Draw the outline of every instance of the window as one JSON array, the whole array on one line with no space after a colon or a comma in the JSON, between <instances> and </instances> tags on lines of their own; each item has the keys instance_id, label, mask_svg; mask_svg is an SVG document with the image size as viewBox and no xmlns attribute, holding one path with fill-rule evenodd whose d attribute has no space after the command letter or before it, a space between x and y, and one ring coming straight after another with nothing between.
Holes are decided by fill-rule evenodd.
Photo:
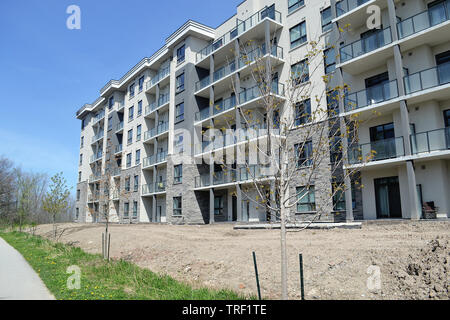
<instances>
[{"instance_id":1,"label":"window","mask_svg":"<svg viewBox=\"0 0 450 320\"><path fill-rule=\"evenodd\" d=\"M131 106L129 109L128 116L128 120L131 121L133 120L134 116L134 106Z\"/></svg>"},{"instance_id":2,"label":"window","mask_svg":"<svg viewBox=\"0 0 450 320\"><path fill-rule=\"evenodd\" d=\"M138 203L137 201L133 201L133 217L137 217L137 211Z\"/></svg>"},{"instance_id":3,"label":"window","mask_svg":"<svg viewBox=\"0 0 450 320\"><path fill-rule=\"evenodd\" d=\"M185 59L185 46L184 44L179 48L177 50L177 63L182 63Z\"/></svg>"},{"instance_id":4,"label":"window","mask_svg":"<svg viewBox=\"0 0 450 320\"><path fill-rule=\"evenodd\" d=\"M79 172L78 175L78 182L81 182L81 172Z\"/></svg>"},{"instance_id":5,"label":"window","mask_svg":"<svg viewBox=\"0 0 450 320\"><path fill-rule=\"evenodd\" d=\"M329 7L321 11L322 30L322 32L325 32L332 29L332 16L331 7Z\"/></svg>"},{"instance_id":6,"label":"window","mask_svg":"<svg viewBox=\"0 0 450 320\"><path fill-rule=\"evenodd\" d=\"M129 88L129 94L130 98L133 98L135 94L135 83L132 83Z\"/></svg>"},{"instance_id":7,"label":"window","mask_svg":"<svg viewBox=\"0 0 450 320\"><path fill-rule=\"evenodd\" d=\"M327 92L327 104L328 116L331 117L337 117L335 116L339 115L339 92L338 90L335 90Z\"/></svg>"},{"instance_id":8,"label":"window","mask_svg":"<svg viewBox=\"0 0 450 320\"><path fill-rule=\"evenodd\" d=\"M184 120L184 101L176 106L175 115L176 116L175 121L176 123L180 122Z\"/></svg>"},{"instance_id":9,"label":"window","mask_svg":"<svg viewBox=\"0 0 450 320\"><path fill-rule=\"evenodd\" d=\"M124 217L128 217L129 215L129 204L130 203L126 202L124 204Z\"/></svg>"},{"instance_id":10,"label":"window","mask_svg":"<svg viewBox=\"0 0 450 320\"><path fill-rule=\"evenodd\" d=\"M128 154L127 155L127 164L126 162L127 168L129 168L131 167L131 160L132 154L130 153Z\"/></svg>"},{"instance_id":11,"label":"window","mask_svg":"<svg viewBox=\"0 0 450 320\"><path fill-rule=\"evenodd\" d=\"M290 13L297 9L298 8L304 5L304 0L288 0L288 13Z\"/></svg>"},{"instance_id":12,"label":"window","mask_svg":"<svg viewBox=\"0 0 450 320\"><path fill-rule=\"evenodd\" d=\"M84 129L86 124L85 119L84 117L81 121L81 130L83 130Z\"/></svg>"},{"instance_id":13,"label":"window","mask_svg":"<svg viewBox=\"0 0 450 320\"><path fill-rule=\"evenodd\" d=\"M130 129L128 132L127 141L128 145L132 143L133 129Z\"/></svg>"},{"instance_id":14,"label":"window","mask_svg":"<svg viewBox=\"0 0 450 320\"><path fill-rule=\"evenodd\" d=\"M176 216L181 216L182 214L182 197L174 197L173 200L173 215Z\"/></svg>"},{"instance_id":15,"label":"window","mask_svg":"<svg viewBox=\"0 0 450 320\"><path fill-rule=\"evenodd\" d=\"M290 38L291 48L294 48L306 42L307 41L306 28L306 22L304 21L290 29Z\"/></svg>"},{"instance_id":16,"label":"window","mask_svg":"<svg viewBox=\"0 0 450 320\"><path fill-rule=\"evenodd\" d=\"M324 51L324 58L325 74L328 74L334 71L335 71L336 59L335 49L333 48L329 48L325 50Z\"/></svg>"},{"instance_id":17,"label":"window","mask_svg":"<svg viewBox=\"0 0 450 320\"><path fill-rule=\"evenodd\" d=\"M84 146L84 137L81 137L80 149L81 148L85 147Z\"/></svg>"},{"instance_id":18,"label":"window","mask_svg":"<svg viewBox=\"0 0 450 320\"><path fill-rule=\"evenodd\" d=\"M78 221L79 217L79 208L76 208L76 217L75 217Z\"/></svg>"},{"instance_id":19,"label":"window","mask_svg":"<svg viewBox=\"0 0 450 320\"><path fill-rule=\"evenodd\" d=\"M184 149L183 136L182 132L181 134L177 134L174 139L174 152L179 153L183 153Z\"/></svg>"},{"instance_id":20,"label":"window","mask_svg":"<svg viewBox=\"0 0 450 320\"><path fill-rule=\"evenodd\" d=\"M309 81L309 69L308 62L305 58L305 60L300 61L297 63L292 65L291 68L291 72L293 81L297 84L303 83Z\"/></svg>"},{"instance_id":21,"label":"window","mask_svg":"<svg viewBox=\"0 0 450 320\"><path fill-rule=\"evenodd\" d=\"M223 196L215 196L214 199L214 214L217 215L223 215L223 211L224 205L223 200Z\"/></svg>"},{"instance_id":22,"label":"window","mask_svg":"<svg viewBox=\"0 0 450 320\"><path fill-rule=\"evenodd\" d=\"M295 115L295 125L297 126L305 124L311 121L311 106L310 99L300 102L296 103L295 110L296 114Z\"/></svg>"},{"instance_id":23,"label":"window","mask_svg":"<svg viewBox=\"0 0 450 320\"><path fill-rule=\"evenodd\" d=\"M182 73L182 74L176 77L176 93L178 93L184 90L184 73Z\"/></svg>"},{"instance_id":24,"label":"window","mask_svg":"<svg viewBox=\"0 0 450 320\"><path fill-rule=\"evenodd\" d=\"M137 192L139 187L139 177L140 176L136 175L134 177L134 191Z\"/></svg>"},{"instance_id":25,"label":"window","mask_svg":"<svg viewBox=\"0 0 450 320\"><path fill-rule=\"evenodd\" d=\"M108 105L109 109L112 109L114 105L114 96L111 96L108 101Z\"/></svg>"},{"instance_id":26,"label":"window","mask_svg":"<svg viewBox=\"0 0 450 320\"><path fill-rule=\"evenodd\" d=\"M175 165L174 168L174 184L177 184L182 183L182 164L178 165Z\"/></svg>"},{"instance_id":27,"label":"window","mask_svg":"<svg viewBox=\"0 0 450 320\"><path fill-rule=\"evenodd\" d=\"M125 191L129 192L130 190L130 177L127 177L125 180Z\"/></svg>"},{"instance_id":28,"label":"window","mask_svg":"<svg viewBox=\"0 0 450 320\"><path fill-rule=\"evenodd\" d=\"M143 126L139 125L138 124L137 129L136 141L140 141L141 139L141 131L142 127Z\"/></svg>"},{"instance_id":29,"label":"window","mask_svg":"<svg viewBox=\"0 0 450 320\"><path fill-rule=\"evenodd\" d=\"M138 150L136 150L135 159L135 164L138 165L140 164L140 149Z\"/></svg>"},{"instance_id":30,"label":"window","mask_svg":"<svg viewBox=\"0 0 450 320\"><path fill-rule=\"evenodd\" d=\"M76 195L76 198L78 202L80 199L80 191L78 188Z\"/></svg>"},{"instance_id":31,"label":"window","mask_svg":"<svg viewBox=\"0 0 450 320\"><path fill-rule=\"evenodd\" d=\"M140 93L143 89L144 81L144 76L140 77L138 81L139 91Z\"/></svg>"},{"instance_id":32,"label":"window","mask_svg":"<svg viewBox=\"0 0 450 320\"><path fill-rule=\"evenodd\" d=\"M342 159L342 143L341 138L340 131L339 129L333 132L331 129L330 134L329 140L330 146L329 144L330 154L330 163L335 164L339 163Z\"/></svg>"},{"instance_id":33,"label":"window","mask_svg":"<svg viewBox=\"0 0 450 320\"><path fill-rule=\"evenodd\" d=\"M304 143L295 145L295 154L297 161L297 168L308 167L306 166L311 166L313 161L312 156L312 141L307 141Z\"/></svg>"},{"instance_id":34,"label":"window","mask_svg":"<svg viewBox=\"0 0 450 320\"><path fill-rule=\"evenodd\" d=\"M316 210L315 199L315 190L314 186L310 186L309 188L305 187L300 187L296 188L297 194L297 212L299 213L312 212Z\"/></svg>"},{"instance_id":35,"label":"window","mask_svg":"<svg viewBox=\"0 0 450 320\"><path fill-rule=\"evenodd\" d=\"M80 153L79 162L80 167L82 164L83 155L81 154Z\"/></svg>"},{"instance_id":36,"label":"window","mask_svg":"<svg viewBox=\"0 0 450 320\"><path fill-rule=\"evenodd\" d=\"M343 182L334 181L332 182L333 202L333 210L336 211L344 211L346 210L345 197L345 191L344 186L345 186Z\"/></svg>"},{"instance_id":37,"label":"window","mask_svg":"<svg viewBox=\"0 0 450 320\"><path fill-rule=\"evenodd\" d=\"M142 100L138 102L137 116L143 115L142 114Z\"/></svg>"},{"instance_id":38,"label":"window","mask_svg":"<svg viewBox=\"0 0 450 320\"><path fill-rule=\"evenodd\" d=\"M108 126L107 130L110 131L108 130L112 130L112 116L109 116L108 119Z\"/></svg>"}]
</instances>

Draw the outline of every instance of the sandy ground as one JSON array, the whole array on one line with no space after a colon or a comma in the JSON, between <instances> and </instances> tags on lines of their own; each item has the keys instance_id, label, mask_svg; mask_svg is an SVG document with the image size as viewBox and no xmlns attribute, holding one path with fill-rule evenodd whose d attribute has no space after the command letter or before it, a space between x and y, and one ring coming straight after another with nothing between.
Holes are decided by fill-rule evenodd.
<instances>
[{"instance_id":1,"label":"sandy ground","mask_svg":"<svg viewBox=\"0 0 450 320\"><path fill-rule=\"evenodd\" d=\"M288 261L289 294L291 299L300 299L298 254L303 252L306 299L448 299L450 248L450 221L445 221L401 221L389 223L364 223L362 229L307 230L288 234ZM213 288L229 288L244 294L256 294L256 284L252 256L252 251L256 252L263 298L280 299L280 251L279 230L234 230L230 223L210 226L131 225L111 225L111 254L113 258L128 260L155 272L167 274L196 286L205 286ZM59 241L79 246L90 253L101 253L101 235L105 226L97 225L64 224L59 227L66 229ZM380 268L381 289L373 288L369 291L367 283L371 275L369 267L374 265ZM37 234L48 235L51 226L45 225L38 228Z\"/></svg>"}]
</instances>

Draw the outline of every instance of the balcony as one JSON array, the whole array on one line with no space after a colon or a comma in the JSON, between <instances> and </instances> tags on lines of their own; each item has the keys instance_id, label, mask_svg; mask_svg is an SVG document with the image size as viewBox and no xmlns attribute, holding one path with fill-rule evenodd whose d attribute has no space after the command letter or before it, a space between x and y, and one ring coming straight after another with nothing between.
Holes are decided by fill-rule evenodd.
<instances>
[{"instance_id":1,"label":"balcony","mask_svg":"<svg viewBox=\"0 0 450 320\"><path fill-rule=\"evenodd\" d=\"M90 158L90 163L92 163L102 159L103 155L101 151L100 153L92 155Z\"/></svg>"},{"instance_id":2,"label":"balcony","mask_svg":"<svg viewBox=\"0 0 450 320\"><path fill-rule=\"evenodd\" d=\"M105 118L105 111L103 110L95 116L92 121L92 125L95 125L96 124Z\"/></svg>"},{"instance_id":3,"label":"balcony","mask_svg":"<svg viewBox=\"0 0 450 320\"><path fill-rule=\"evenodd\" d=\"M398 85L397 80L392 80L392 81L382 84L365 89L354 93L346 94L344 100L345 111L348 112L375 105L378 105L391 100L399 96L398 89Z\"/></svg>"},{"instance_id":4,"label":"balcony","mask_svg":"<svg viewBox=\"0 0 450 320\"><path fill-rule=\"evenodd\" d=\"M170 74L170 66L167 66L159 71L156 76L146 83L146 90L148 91L153 88L154 88L156 84L157 84L168 77Z\"/></svg>"},{"instance_id":5,"label":"balcony","mask_svg":"<svg viewBox=\"0 0 450 320\"><path fill-rule=\"evenodd\" d=\"M156 164L158 164L166 161L168 153L166 152L168 151L162 151L164 152L157 153L155 157L155 155L148 157L143 160L143 169L148 168Z\"/></svg>"},{"instance_id":6,"label":"balcony","mask_svg":"<svg viewBox=\"0 0 450 320\"><path fill-rule=\"evenodd\" d=\"M239 99L240 105L242 105L261 97L261 90L258 85L251 88L249 88L244 90L239 93ZM278 83L273 83L271 88L270 93L280 96L284 96L285 95L284 90L284 84L280 83L276 82Z\"/></svg>"},{"instance_id":7,"label":"balcony","mask_svg":"<svg viewBox=\"0 0 450 320\"><path fill-rule=\"evenodd\" d=\"M418 154L435 152L440 151L446 151L450 150L450 127L445 127L447 128L438 129L421 133L418 133L414 135L411 135L411 146L412 154L416 155Z\"/></svg>"},{"instance_id":8,"label":"balcony","mask_svg":"<svg viewBox=\"0 0 450 320\"><path fill-rule=\"evenodd\" d=\"M405 90L406 94L414 96L414 98L409 98L408 100L413 103L421 102L423 101L432 99L441 100L450 98L450 94L447 89L450 82L450 62L447 62L438 66L427 69L404 77Z\"/></svg>"},{"instance_id":9,"label":"balcony","mask_svg":"<svg viewBox=\"0 0 450 320\"><path fill-rule=\"evenodd\" d=\"M348 156L348 160L350 165L359 164L363 164L376 161L391 159L401 157L405 155L404 144L403 137L392 138L386 139L349 147Z\"/></svg>"},{"instance_id":10,"label":"balcony","mask_svg":"<svg viewBox=\"0 0 450 320\"><path fill-rule=\"evenodd\" d=\"M162 181L158 182L144 185L142 187L142 195L145 196L146 196L158 193L162 193L166 191L166 181Z\"/></svg>"},{"instance_id":11,"label":"balcony","mask_svg":"<svg viewBox=\"0 0 450 320\"><path fill-rule=\"evenodd\" d=\"M89 179L89 183L92 183L97 182L101 180L101 173L98 173L90 175Z\"/></svg>"},{"instance_id":12,"label":"balcony","mask_svg":"<svg viewBox=\"0 0 450 320\"><path fill-rule=\"evenodd\" d=\"M168 132L168 128L169 124L168 122L164 122L155 127L148 131L144 133L144 142L148 142L147 141L152 139L157 136L161 135L167 132Z\"/></svg>"},{"instance_id":13,"label":"balcony","mask_svg":"<svg viewBox=\"0 0 450 320\"><path fill-rule=\"evenodd\" d=\"M124 127L124 122L122 121L116 125L116 131L114 132L118 133L122 132Z\"/></svg>"},{"instance_id":14,"label":"balcony","mask_svg":"<svg viewBox=\"0 0 450 320\"><path fill-rule=\"evenodd\" d=\"M345 14L370 1L372 0L343 0L337 3L336 4L336 13L337 17L339 17Z\"/></svg>"},{"instance_id":15,"label":"balcony","mask_svg":"<svg viewBox=\"0 0 450 320\"><path fill-rule=\"evenodd\" d=\"M97 191L93 191L95 192L89 194L88 197L88 202L97 202L99 201L100 193L98 190Z\"/></svg>"},{"instance_id":16,"label":"balcony","mask_svg":"<svg viewBox=\"0 0 450 320\"><path fill-rule=\"evenodd\" d=\"M428 29L438 26L442 24L450 19L450 1L448 0L438 5L433 6L433 10L427 10L410 17L396 24L399 36L399 39L403 39L412 36L416 37L416 35ZM443 32L441 36L448 35L448 33ZM428 38L426 40L424 35L424 41L431 40ZM415 44L416 47L423 43ZM443 41L447 40L442 39Z\"/></svg>"},{"instance_id":17,"label":"balcony","mask_svg":"<svg viewBox=\"0 0 450 320\"><path fill-rule=\"evenodd\" d=\"M214 172L212 176L213 184L215 186L234 183L242 183L254 180L255 179L259 180L269 178L269 175L263 173L263 167L256 165L252 165L252 166L235 169L231 169L228 171L222 171ZM209 174L205 174L195 177L195 188L203 188L211 186Z\"/></svg>"},{"instance_id":18,"label":"balcony","mask_svg":"<svg viewBox=\"0 0 450 320\"><path fill-rule=\"evenodd\" d=\"M101 140L102 138L103 140L104 135L104 131L102 130L100 131L95 135L92 137L92 144L93 144Z\"/></svg>"},{"instance_id":19,"label":"balcony","mask_svg":"<svg viewBox=\"0 0 450 320\"><path fill-rule=\"evenodd\" d=\"M123 149L123 145L121 144L115 146L114 154L117 155L122 153Z\"/></svg>"},{"instance_id":20,"label":"balcony","mask_svg":"<svg viewBox=\"0 0 450 320\"><path fill-rule=\"evenodd\" d=\"M241 71L256 61L256 60L266 56L267 52L265 43L260 46L261 47L256 48L244 55L240 55L237 68L235 61L232 61L218 69L213 73L212 82L209 75L197 82L195 87L196 95L201 90L220 81L220 80L224 79L235 72ZM270 56L278 60L283 60L283 48L277 46L273 46L270 53ZM273 67L276 64L275 61L272 64Z\"/></svg>"},{"instance_id":21,"label":"balcony","mask_svg":"<svg viewBox=\"0 0 450 320\"><path fill-rule=\"evenodd\" d=\"M170 99L170 94L168 93L164 94L160 94L159 100L152 103L145 108L145 116L149 116L151 114L159 108L169 103Z\"/></svg>"},{"instance_id":22,"label":"balcony","mask_svg":"<svg viewBox=\"0 0 450 320\"><path fill-rule=\"evenodd\" d=\"M236 27L233 28L228 32L220 38L211 43L196 54L196 63L200 62L221 48L223 48L233 40L242 35L248 31L256 26L267 18L272 20L281 25L282 17L281 13L275 10L274 7L266 7L253 15L247 19L238 23Z\"/></svg>"}]
</instances>

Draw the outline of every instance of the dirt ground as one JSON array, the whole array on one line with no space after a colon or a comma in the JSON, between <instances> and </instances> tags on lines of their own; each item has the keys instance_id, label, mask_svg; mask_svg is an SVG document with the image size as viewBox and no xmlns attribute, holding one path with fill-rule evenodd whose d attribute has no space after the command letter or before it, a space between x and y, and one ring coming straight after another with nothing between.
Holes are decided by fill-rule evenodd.
<instances>
[{"instance_id":1,"label":"dirt ground","mask_svg":"<svg viewBox=\"0 0 450 320\"><path fill-rule=\"evenodd\" d=\"M361 229L307 230L288 234L289 278L289 299L300 299L298 254L303 253L306 299L449 299L450 221L401 221L385 223L364 223ZM280 299L280 251L279 230L233 230L232 224L221 224L210 226L145 225L111 225L111 254L112 258L128 260L158 273L167 274L195 286L205 286L213 288L229 288L241 293L257 295L252 255L252 251L256 252L263 299ZM104 226L88 224L63 224L58 227L65 230L59 241L79 246L90 253L101 253L101 236ZM370 266L378 266L380 271L381 289L368 285L377 275ZM37 235L48 235L51 230L50 224L38 227Z\"/></svg>"}]
</instances>

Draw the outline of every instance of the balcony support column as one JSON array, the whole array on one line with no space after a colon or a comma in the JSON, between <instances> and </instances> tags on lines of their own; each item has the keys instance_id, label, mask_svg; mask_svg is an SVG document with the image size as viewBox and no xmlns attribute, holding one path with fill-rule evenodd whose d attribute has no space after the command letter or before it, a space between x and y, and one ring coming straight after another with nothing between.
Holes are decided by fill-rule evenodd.
<instances>
[{"instance_id":1,"label":"balcony support column","mask_svg":"<svg viewBox=\"0 0 450 320\"><path fill-rule=\"evenodd\" d=\"M210 86L209 90L210 96L209 106L210 110L210 116L212 116L214 111L214 103L215 99L214 94L214 87L212 86ZM210 65L209 81L211 85L212 82L213 82L214 71L215 67L214 65L215 63L214 59L214 55L210 55L209 61Z\"/></svg>"},{"instance_id":2,"label":"balcony support column","mask_svg":"<svg viewBox=\"0 0 450 320\"><path fill-rule=\"evenodd\" d=\"M266 75L267 83L272 84L271 82L272 78L271 61L270 57L271 47L271 42L270 25L269 20L264 21L265 35L265 40L266 54L269 54L269 56L266 60L266 67L265 65L266 71Z\"/></svg>"},{"instance_id":3,"label":"balcony support column","mask_svg":"<svg viewBox=\"0 0 450 320\"><path fill-rule=\"evenodd\" d=\"M209 209L210 217L209 224L214 224L215 220L214 219L214 190L212 187L209 192Z\"/></svg>"},{"instance_id":4,"label":"balcony support column","mask_svg":"<svg viewBox=\"0 0 450 320\"><path fill-rule=\"evenodd\" d=\"M237 211L237 219L238 221L242 221L243 220L242 213L242 196L241 189L239 184L236 184L236 193Z\"/></svg>"},{"instance_id":5,"label":"balcony support column","mask_svg":"<svg viewBox=\"0 0 450 320\"><path fill-rule=\"evenodd\" d=\"M387 2L388 6L389 17L391 28L391 32L393 42L398 40L397 23L397 19L395 5L393 0L388 0Z\"/></svg>"},{"instance_id":6,"label":"balcony support column","mask_svg":"<svg viewBox=\"0 0 450 320\"><path fill-rule=\"evenodd\" d=\"M156 101L156 107L157 109L159 105L160 93L160 87L159 82L156 86L156 95L155 93Z\"/></svg>"},{"instance_id":7,"label":"balcony support column","mask_svg":"<svg viewBox=\"0 0 450 320\"><path fill-rule=\"evenodd\" d=\"M152 222L156 222L156 197L154 194L152 197Z\"/></svg>"},{"instance_id":8,"label":"balcony support column","mask_svg":"<svg viewBox=\"0 0 450 320\"><path fill-rule=\"evenodd\" d=\"M410 216L411 220L419 220L421 216L418 205L418 199L415 174L414 165L412 160L408 160L406 163L408 186L409 198L409 202Z\"/></svg>"}]
</instances>

